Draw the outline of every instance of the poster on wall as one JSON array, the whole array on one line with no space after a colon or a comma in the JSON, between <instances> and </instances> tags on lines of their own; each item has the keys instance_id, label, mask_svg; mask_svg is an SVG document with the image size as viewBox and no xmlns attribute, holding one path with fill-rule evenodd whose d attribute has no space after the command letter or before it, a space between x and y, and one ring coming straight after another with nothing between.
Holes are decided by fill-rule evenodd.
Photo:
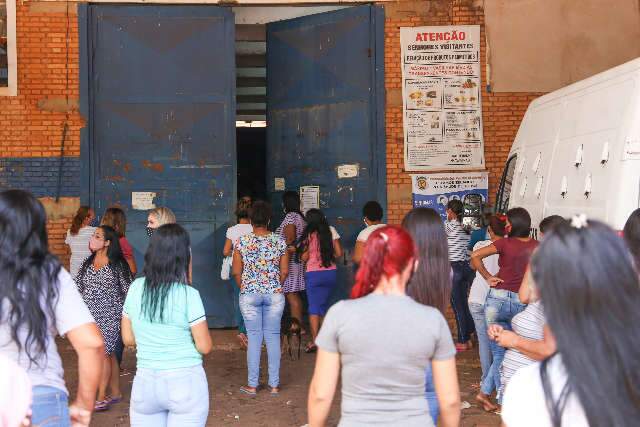
<instances>
[{"instance_id":1,"label":"poster on wall","mask_svg":"<svg viewBox=\"0 0 640 427\"><path fill-rule=\"evenodd\" d=\"M483 133L481 100L480 27L476 25L464 26L402 27L401 32L403 112L405 170L412 171L480 169L484 167Z\"/></svg>"},{"instance_id":2,"label":"poster on wall","mask_svg":"<svg viewBox=\"0 0 640 427\"><path fill-rule=\"evenodd\" d=\"M414 174L412 174L412 193L413 207L427 207L436 210L445 221L446 219L446 209L447 203L451 200L457 199L465 203L465 197L476 194L481 196L484 203L488 201L488 172L469 172L465 173Z\"/></svg>"}]
</instances>

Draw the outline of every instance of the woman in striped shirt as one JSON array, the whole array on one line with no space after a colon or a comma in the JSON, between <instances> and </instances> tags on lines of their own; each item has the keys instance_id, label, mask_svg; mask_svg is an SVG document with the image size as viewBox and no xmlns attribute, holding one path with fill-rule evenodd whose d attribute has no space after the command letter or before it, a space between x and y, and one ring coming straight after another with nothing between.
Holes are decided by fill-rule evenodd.
<instances>
[{"instance_id":1,"label":"woman in striped shirt","mask_svg":"<svg viewBox=\"0 0 640 427\"><path fill-rule=\"evenodd\" d=\"M451 302L455 315L457 330L457 338L456 349L461 352L472 348L470 336L475 330L473 319L470 313L467 301L469 290L474 278L474 271L470 268L468 249L470 234L464 230L461 223L463 211L463 203L459 200L451 200L447 205L447 221L445 221L445 228L447 235L450 262L453 273L453 278Z\"/></svg>"}]
</instances>

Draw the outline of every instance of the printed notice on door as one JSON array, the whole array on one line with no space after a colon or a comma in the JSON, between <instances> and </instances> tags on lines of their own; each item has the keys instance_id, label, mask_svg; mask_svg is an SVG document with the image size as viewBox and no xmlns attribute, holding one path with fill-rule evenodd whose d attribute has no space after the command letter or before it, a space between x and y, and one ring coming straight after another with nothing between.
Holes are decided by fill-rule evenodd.
<instances>
[{"instance_id":1,"label":"printed notice on door","mask_svg":"<svg viewBox=\"0 0 640 427\"><path fill-rule=\"evenodd\" d=\"M469 169L484 168L483 132L481 103L480 28L475 26L444 26L401 28L403 103L404 149L405 170L410 171Z\"/></svg>"}]
</instances>

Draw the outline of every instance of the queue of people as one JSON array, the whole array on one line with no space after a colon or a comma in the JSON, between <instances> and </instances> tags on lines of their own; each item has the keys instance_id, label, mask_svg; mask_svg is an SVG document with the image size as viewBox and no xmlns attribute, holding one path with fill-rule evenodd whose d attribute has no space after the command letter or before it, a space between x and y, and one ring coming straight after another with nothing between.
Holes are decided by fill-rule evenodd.
<instances>
[{"instance_id":1,"label":"queue of people","mask_svg":"<svg viewBox=\"0 0 640 427\"><path fill-rule=\"evenodd\" d=\"M366 227L359 235L353 252L359 266L350 299L330 306L332 292L337 286L337 261L344 253L339 234L318 208L301 213L299 195L286 191L283 198L284 221L272 233L270 204L241 197L235 210L238 224L228 229L223 252L229 258L239 339L247 348L247 381L239 390L248 397L258 394L262 345L267 348L268 394L280 394L281 330L287 304L292 321L285 332L303 336L303 291L308 302L310 338L304 351L318 354L308 397L309 426L325 426L338 383L342 386L341 425L459 426L461 405L455 353L471 350L473 336L477 339L482 371L476 399L487 412L500 409L505 426L632 426L640 417L640 311L639 255L640 251L640 208L630 216L621 238L607 226L580 215L568 220L554 215L540 222L540 243L531 237L532 221L526 209L516 208L490 218L468 251L472 236L462 225L463 205L450 201L445 223L433 209L417 208L408 213L400 226L384 225L382 206L370 201L362 209ZM191 284L192 255L189 236L169 208L157 208L148 214L149 243L140 278L126 234L126 218L121 208L108 208L97 227L90 207L80 207L67 236L76 275L72 277L48 250L45 209L27 192L12 190L0 194L0 344L0 366L16 365L15 384L26 392L14 399L17 408L30 399L33 425L49 419L56 425L88 426L93 411L107 410L122 399L119 374L123 346L136 347L138 361L130 401L131 426L206 426L210 399L202 358L213 349L201 296ZM55 335L65 335L78 355L79 387L72 400L64 383L61 360L54 342ZM445 318L451 304L457 325L456 345ZM63 404L50 406L51 398Z\"/></svg>"}]
</instances>

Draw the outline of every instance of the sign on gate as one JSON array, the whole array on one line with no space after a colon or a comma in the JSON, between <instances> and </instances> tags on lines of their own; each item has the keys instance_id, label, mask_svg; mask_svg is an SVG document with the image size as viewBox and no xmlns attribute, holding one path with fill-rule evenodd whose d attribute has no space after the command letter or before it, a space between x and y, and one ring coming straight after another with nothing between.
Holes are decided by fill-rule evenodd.
<instances>
[{"instance_id":1,"label":"sign on gate","mask_svg":"<svg viewBox=\"0 0 640 427\"><path fill-rule=\"evenodd\" d=\"M488 200L488 172L472 172L470 173L413 174L412 177L412 195L414 207L427 207L436 210L445 221L446 219L446 209L447 203L451 200L457 199L465 203L465 197L475 194L481 196L484 203Z\"/></svg>"},{"instance_id":2,"label":"sign on gate","mask_svg":"<svg viewBox=\"0 0 640 427\"><path fill-rule=\"evenodd\" d=\"M480 26L444 26L401 28L404 143L405 170L416 171L484 168L483 137L481 98L480 39Z\"/></svg>"}]
</instances>

